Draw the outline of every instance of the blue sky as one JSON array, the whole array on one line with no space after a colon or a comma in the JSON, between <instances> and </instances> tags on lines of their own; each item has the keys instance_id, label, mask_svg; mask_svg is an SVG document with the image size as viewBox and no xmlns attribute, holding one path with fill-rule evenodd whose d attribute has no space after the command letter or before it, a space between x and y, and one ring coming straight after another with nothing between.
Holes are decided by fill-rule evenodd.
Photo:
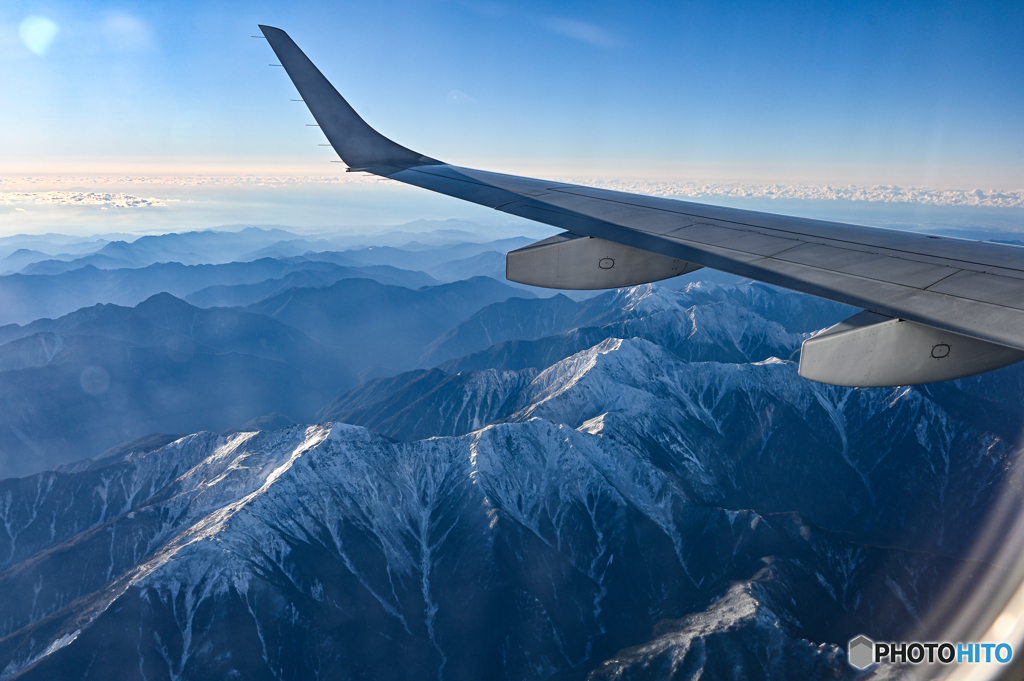
<instances>
[{"instance_id":1,"label":"blue sky","mask_svg":"<svg viewBox=\"0 0 1024 681\"><path fill-rule=\"evenodd\" d=\"M264 41L250 38L261 21L287 30L372 124L407 145L445 160L508 169L550 169L559 173L745 176L765 180L803 176L839 181L864 175L957 186L1007 177L1006 188L1021 189L1024 152L1024 3L528 3L419 1L399 2L75 2L6 0L0 9L0 81L5 101L0 110L0 173L55 167L106 169L131 168L318 167L326 155L300 104L287 101L294 93ZM59 28L44 55L31 52L19 36L19 25L29 16L44 16Z\"/></svg>"}]
</instances>

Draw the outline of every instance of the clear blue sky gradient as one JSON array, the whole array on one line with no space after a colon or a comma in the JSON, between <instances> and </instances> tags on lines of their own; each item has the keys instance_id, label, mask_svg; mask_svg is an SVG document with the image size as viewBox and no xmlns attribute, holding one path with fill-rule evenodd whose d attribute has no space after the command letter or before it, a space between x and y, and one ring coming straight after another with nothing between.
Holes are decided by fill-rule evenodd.
<instances>
[{"instance_id":1,"label":"clear blue sky gradient","mask_svg":"<svg viewBox=\"0 0 1024 681\"><path fill-rule=\"evenodd\" d=\"M651 3L597 2L527 3L419 1L327 2L79 2L6 0L0 7L0 174L75 166L103 172L131 167L178 168L199 172L227 166L323 168L329 155L302 104L287 101L296 95L265 41L250 38L259 22L284 28L373 126L407 146L445 160L510 171L551 168L562 174L667 176L700 173L765 180L812 176L825 182L864 177L934 186L989 186L1020 190L1024 182L1024 3L877 2ZM20 22L33 14L53 20L60 30L44 55L32 53L19 36Z\"/></svg>"}]
</instances>

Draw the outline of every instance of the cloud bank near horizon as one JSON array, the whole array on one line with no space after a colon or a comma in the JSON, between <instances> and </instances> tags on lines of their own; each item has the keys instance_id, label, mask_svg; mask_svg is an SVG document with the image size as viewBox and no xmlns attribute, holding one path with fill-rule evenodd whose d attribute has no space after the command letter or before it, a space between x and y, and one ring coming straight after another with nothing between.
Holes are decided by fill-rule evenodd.
<instances>
[{"instance_id":1,"label":"cloud bank near horizon","mask_svg":"<svg viewBox=\"0 0 1024 681\"><path fill-rule=\"evenodd\" d=\"M575 177L562 180L567 182L604 189L682 199L707 198L771 199L916 204L938 206L959 206L1005 208L1024 208L1024 191L998 191L990 189L938 189L923 187L888 185L835 185L712 183L692 181L650 180L613 180ZM160 185L168 187L225 187L238 186L293 187L305 185L391 185L391 180L365 174L348 174L327 176L243 175L192 175L170 176L136 175L84 177L80 176L0 178L0 186L25 188L34 185L50 187L62 185L120 187L124 185ZM50 190L37 192L24 191L0 193L0 206L20 202L74 205L100 205L121 207L164 206L169 199L142 198L121 192L94 192Z\"/></svg>"},{"instance_id":2,"label":"cloud bank near horizon","mask_svg":"<svg viewBox=\"0 0 1024 681\"><path fill-rule=\"evenodd\" d=\"M0 205L13 205L19 203L25 203L59 205L95 206L120 208L159 207L167 206L167 201L176 201L172 199L144 198L118 192L48 191L46 192L12 192L0 193Z\"/></svg>"},{"instance_id":3,"label":"cloud bank near horizon","mask_svg":"<svg viewBox=\"0 0 1024 681\"><path fill-rule=\"evenodd\" d=\"M597 188L675 198L709 198L713 197L840 201L884 203L908 203L941 206L958 206L1012 208L1024 208L1024 191L1004 192L979 189L937 189L891 185L859 186L855 185L831 186L764 184L745 184L657 181L627 181L574 179L570 182Z\"/></svg>"}]
</instances>

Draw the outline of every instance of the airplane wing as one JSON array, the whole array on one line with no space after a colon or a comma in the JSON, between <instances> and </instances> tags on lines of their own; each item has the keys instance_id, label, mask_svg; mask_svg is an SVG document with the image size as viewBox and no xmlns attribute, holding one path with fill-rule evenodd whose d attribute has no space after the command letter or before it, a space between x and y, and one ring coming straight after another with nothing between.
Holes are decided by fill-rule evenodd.
<instances>
[{"instance_id":1,"label":"airplane wing","mask_svg":"<svg viewBox=\"0 0 1024 681\"><path fill-rule=\"evenodd\" d=\"M762 213L495 173L451 165L412 151L382 136L361 118L283 30L259 26L318 124L348 169L367 172L557 227L565 233L507 254L508 279L553 288L582 289L609 288L656 281L706 267L844 303L866 311L805 341L801 352L800 375L820 382L852 386L890 386L932 382L971 375L1024 360L1024 248L1013 246Z\"/></svg>"}]
</instances>

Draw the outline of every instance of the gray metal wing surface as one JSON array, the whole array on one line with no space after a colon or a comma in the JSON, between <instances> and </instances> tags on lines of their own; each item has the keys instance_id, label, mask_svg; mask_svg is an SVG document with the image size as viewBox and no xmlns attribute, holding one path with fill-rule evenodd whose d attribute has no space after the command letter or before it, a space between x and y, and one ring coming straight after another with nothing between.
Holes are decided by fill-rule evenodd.
<instances>
[{"instance_id":1,"label":"gray metal wing surface","mask_svg":"<svg viewBox=\"0 0 1024 681\"><path fill-rule=\"evenodd\" d=\"M572 236L593 238L693 265L678 273L703 266L844 303L873 312L882 320L909 322L915 333L896 333L851 335L845 326L841 349L834 342L827 353L800 365L803 376L841 385L893 385L956 378L1024 359L1024 248L1012 246L756 212L527 178L455 166L418 154L380 135L363 121L283 30L260 27L328 140L350 169L361 170L566 230ZM908 374L879 359L893 343L915 343L935 361L924 363L937 369ZM837 359L858 365L850 376L829 367ZM962 338L982 342L965 345L976 361L957 355ZM985 348L987 360L977 363L978 348ZM825 334L816 347L826 348L825 338L839 338Z\"/></svg>"}]
</instances>

